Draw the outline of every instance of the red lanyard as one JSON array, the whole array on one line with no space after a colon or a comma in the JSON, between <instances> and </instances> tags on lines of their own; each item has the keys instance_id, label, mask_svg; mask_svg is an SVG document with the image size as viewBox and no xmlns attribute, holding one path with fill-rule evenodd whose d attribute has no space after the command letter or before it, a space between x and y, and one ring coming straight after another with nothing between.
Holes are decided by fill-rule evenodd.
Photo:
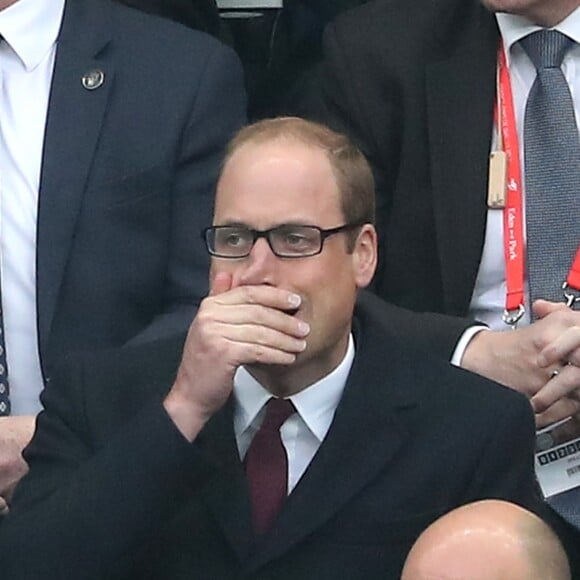
<instances>
[{"instance_id":1,"label":"red lanyard","mask_svg":"<svg viewBox=\"0 0 580 580\"><path fill-rule=\"evenodd\" d=\"M561 285L564 292L565 301L570 308L576 303L580 303L580 246L578 247L574 261L566 279L567 280ZM568 290L575 290L576 293L571 292Z\"/></svg>"},{"instance_id":2,"label":"red lanyard","mask_svg":"<svg viewBox=\"0 0 580 580\"><path fill-rule=\"evenodd\" d=\"M507 157L507 171L505 193L505 205L503 209L504 249L506 280L506 300L503 321L514 328L524 313L524 274L525 260L524 251L522 177L513 96L507 61L503 46L500 42L498 54L498 95L495 114L498 127L498 141ZM580 291L580 245L566 281L562 285L565 300L569 307L580 300L580 295L576 295L568 290Z\"/></svg>"}]
</instances>

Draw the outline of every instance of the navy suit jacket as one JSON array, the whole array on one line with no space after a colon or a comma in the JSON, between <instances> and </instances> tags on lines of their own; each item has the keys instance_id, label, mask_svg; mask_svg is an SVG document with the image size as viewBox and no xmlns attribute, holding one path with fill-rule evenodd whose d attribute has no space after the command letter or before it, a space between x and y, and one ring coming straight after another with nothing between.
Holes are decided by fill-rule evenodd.
<instances>
[{"instance_id":1,"label":"navy suit jacket","mask_svg":"<svg viewBox=\"0 0 580 580\"><path fill-rule=\"evenodd\" d=\"M214 189L225 143L244 121L245 100L241 68L235 54L212 37L106 0L67 0L58 42L49 103L42 164L38 214L37 263L38 326L41 356L46 374L55 358L67 351L121 345L138 336L144 340L186 328L201 298L206 294L208 260L199 232L212 221ZM90 91L82 85L83 75L97 70L103 74L103 84Z\"/></svg>"},{"instance_id":2,"label":"navy suit jacket","mask_svg":"<svg viewBox=\"0 0 580 580\"><path fill-rule=\"evenodd\" d=\"M374 305L359 304L354 327L356 352L354 364L330 429L317 454L285 504L273 529L259 540L252 531L247 488L234 437L231 402L212 418L192 445L186 442L164 411L161 402L174 379L184 337L74 361L45 389L37 432L25 455L31 470L18 486L10 513L0 528L2 571L12 580L40 578L199 579L390 579L398 578L406 555L417 535L439 515L465 502L490 497L509 499L536 511L542 509L533 474L534 421L530 405L522 395L487 380L398 346L392 326L383 323Z\"/></svg>"}]
</instances>

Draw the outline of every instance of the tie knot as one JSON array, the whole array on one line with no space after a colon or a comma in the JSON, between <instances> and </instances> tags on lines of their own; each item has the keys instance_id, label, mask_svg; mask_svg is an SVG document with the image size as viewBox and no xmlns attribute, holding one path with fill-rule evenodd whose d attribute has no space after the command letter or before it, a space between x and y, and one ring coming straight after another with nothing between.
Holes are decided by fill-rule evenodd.
<instances>
[{"instance_id":1,"label":"tie knot","mask_svg":"<svg viewBox=\"0 0 580 580\"><path fill-rule=\"evenodd\" d=\"M537 70L544 68L559 68L567 51L570 49L574 42L573 40L556 30L549 30L543 29L527 36L520 41L522 47L529 57Z\"/></svg>"},{"instance_id":2,"label":"tie knot","mask_svg":"<svg viewBox=\"0 0 580 580\"><path fill-rule=\"evenodd\" d=\"M285 421L295 412L295 408L293 404L289 399L271 398L266 405L266 413L260 430L278 431Z\"/></svg>"}]
</instances>

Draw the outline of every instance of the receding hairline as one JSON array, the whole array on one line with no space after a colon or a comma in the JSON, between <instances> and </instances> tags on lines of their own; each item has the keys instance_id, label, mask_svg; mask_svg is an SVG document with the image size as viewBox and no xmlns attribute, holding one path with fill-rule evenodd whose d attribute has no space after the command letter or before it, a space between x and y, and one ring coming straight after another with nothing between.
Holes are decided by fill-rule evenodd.
<instances>
[{"instance_id":1,"label":"receding hairline","mask_svg":"<svg viewBox=\"0 0 580 580\"><path fill-rule=\"evenodd\" d=\"M260 133L255 137L241 140L237 143L236 138L231 142L231 146L226 150L226 154L223 160L221 175L224 175L229 163L238 155L252 148L256 148L281 145L285 145L303 147L322 154L327 162L336 188L338 204L342 206L342 201L343 197L340 185L340 178L332 161L332 152L316 143L291 132L277 134L272 132L271 134ZM218 181L218 190L219 188L219 179Z\"/></svg>"},{"instance_id":2,"label":"receding hairline","mask_svg":"<svg viewBox=\"0 0 580 580\"><path fill-rule=\"evenodd\" d=\"M348 136L319 123L298 117L278 117L262 120L242 128L233 138L227 146L222 168L222 176L229 162L235 154L250 145L265 145L279 143L294 144L321 151L329 164L339 195L339 201L343 215L350 223L375 223L375 183L370 165L361 151Z\"/></svg>"},{"instance_id":3,"label":"receding hairline","mask_svg":"<svg viewBox=\"0 0 580 580\"><path fill-rule=\"evenodd\" d=\"M224 166L237 151L248 144L263 144L271 142L293 142L321 149L332 155L340 156L340 154L351 149L358 152L358 150L346 136L331 129L319 123L297 117L276 117L278 118L265 119L244 127L235 135L227 146L224 161Z\"/></svg>"},{"instance_id":4,"label":"receding hairline","mask_svg":"<svg viewBox=\"0 0 580 580\"><path fill-rule=\"evenodd\" d=\"M331 155L325 148L317 146L317 143L311 143L296 136L283 134L285 135L272 136L268 138L251 139L240 143L230 151L229 150L223 160L222 167L223 165L222 174L232 159L238 155L250 149L273 146L273 147L287 145L291 147L295 146L300 148L304 148L322 153L332 168Z\"/></svg>"}]
</instances>

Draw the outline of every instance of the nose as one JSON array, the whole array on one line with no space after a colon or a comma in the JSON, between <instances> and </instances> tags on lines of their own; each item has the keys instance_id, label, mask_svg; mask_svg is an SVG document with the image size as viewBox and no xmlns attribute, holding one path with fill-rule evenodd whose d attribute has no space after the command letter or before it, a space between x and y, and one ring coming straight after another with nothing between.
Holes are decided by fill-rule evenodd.
<instances>
[{"instance_id":1,"label":"nose","mask_svg":"<svg viewBox=\"0 0 580 580\"><path fill-rule=\"evenodd\" d=\"M236 285L245 285L274 284L275 272L278 261L278 259L273 253L266 239L260 238L256 240L249 255L244 262L243 266L238 270L239 276Z\"/></svg>"}]
</instances>

